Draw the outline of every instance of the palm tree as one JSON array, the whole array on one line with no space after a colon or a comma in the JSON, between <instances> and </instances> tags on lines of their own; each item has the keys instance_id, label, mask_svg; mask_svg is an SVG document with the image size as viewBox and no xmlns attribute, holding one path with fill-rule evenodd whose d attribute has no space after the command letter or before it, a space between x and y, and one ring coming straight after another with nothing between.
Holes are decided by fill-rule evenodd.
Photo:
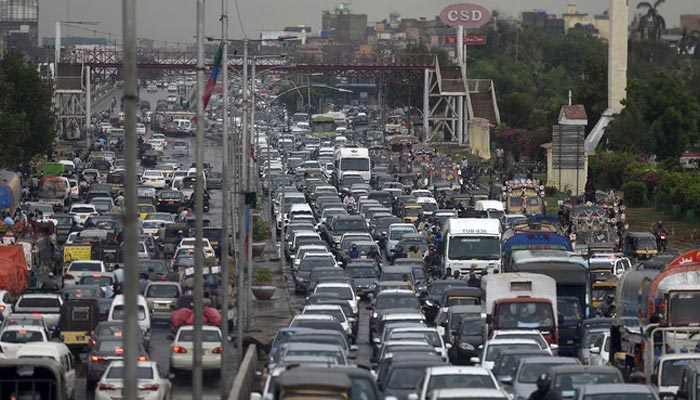
<instances>
[{"instance_id":1,"label":"palm tree","mask_svg":"<svg viewBox=\"0 0 700 400\"><path fill-rule=\"evenodd\" d=\"M694 30L690 33L684 28L682 35L679 45L679 49L682 54L692 54L694 59L700 59L700 30Z\"/></svg>"},{"instance_id":2,"label":"palm tree","mask_svg":"<svg viewBox=\"0 0 700 400\"><path fill-rule=\"evenodd\" d=\"M646 37L649 39L660 40L662 34L666 27L665 19L660 14L658 10L659 6L665 2L665 0L656 0L653 4L647 1L642 1L637 5L637 9L645 11L645 14L641 16L639 26L639 31L642 38Z\"/></svg>"}]
</instances>

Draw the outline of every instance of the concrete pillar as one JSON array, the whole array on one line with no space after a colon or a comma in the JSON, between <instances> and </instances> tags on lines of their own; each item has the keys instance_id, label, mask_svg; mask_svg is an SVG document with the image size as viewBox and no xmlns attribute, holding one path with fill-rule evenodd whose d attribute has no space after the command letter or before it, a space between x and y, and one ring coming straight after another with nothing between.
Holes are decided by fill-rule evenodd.
<instances>
[{"instance_id":1,"label":"concrete pillar","mask_svg":"<svg viewBox=\"0 0 700 400\"><path fill-rule=\"evenodd\" d=\"M628 47L628 0L611 0L609 21L610 25L610 38L608 44L608 108L618 110L623 108L621 101L626 97L627 75Z\"/></svg>"}]
</instances>

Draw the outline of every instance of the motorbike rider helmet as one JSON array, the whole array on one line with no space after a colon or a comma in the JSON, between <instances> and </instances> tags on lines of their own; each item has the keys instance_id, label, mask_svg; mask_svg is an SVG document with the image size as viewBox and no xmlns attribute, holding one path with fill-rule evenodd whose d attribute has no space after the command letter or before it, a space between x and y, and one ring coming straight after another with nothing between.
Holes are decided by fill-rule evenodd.
<instances>
[{"instance_id":1,"label":"motorbike rider helmet","mask_svg":"<svg viewBox=\"0 0 700 400\"><path fill-rule=\"evenodd\" d=\"M551 386L551 379L546 373L539 376L536 383L539 390L543 392L549 390Z\"/></svg>"},{"instance_id":2,"label":"motorbike rider helmet","mask_svg":"<svg viewBox=\"0 0 700 400\"><path fill-rule=\"evenodd\" d=\"M351 249L353 250L357 250L357 246L356 244L352 244Z\"/></svg>"}]
</instances>

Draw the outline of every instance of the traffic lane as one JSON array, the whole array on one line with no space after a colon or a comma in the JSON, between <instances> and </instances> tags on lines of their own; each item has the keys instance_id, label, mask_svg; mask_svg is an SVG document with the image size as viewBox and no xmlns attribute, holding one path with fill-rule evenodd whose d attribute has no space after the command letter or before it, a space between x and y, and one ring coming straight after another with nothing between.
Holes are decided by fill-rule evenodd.
<instances>
[{"instance_id":1,"label":"traffic lane","mask_svg":"<svg viewBox=\"0 0 700 400\"><path fill-rule=\"evenodd\" d=\"M120 100L123 95L123 89L119 88L114 91L111 96L107 96L92 104L91 108L93 113L101 112L111 108L112 100L113 98L117 101L114 110L115 117L121 111ZM159 99L167 100L168 93L166 89L159 88L157 92L148 92L142 88L139 94L139 106L142 101L146 100L150 102L152 111L154 110Z\"/></svg>"}]
</instances>

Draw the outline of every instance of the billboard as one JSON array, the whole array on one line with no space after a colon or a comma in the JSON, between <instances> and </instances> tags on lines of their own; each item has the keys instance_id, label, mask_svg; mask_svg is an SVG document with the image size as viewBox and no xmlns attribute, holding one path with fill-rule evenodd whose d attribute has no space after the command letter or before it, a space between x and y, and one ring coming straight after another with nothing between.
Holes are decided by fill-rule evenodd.
<instances>
[{"instance_id":1,"label":"billboard","mask_svg":"<svg viewBox=\"0 0 700 400\"><path fill-rule=\"evenodd\" d=\"M475 28L480 27L487 23L491 17L490 11L481 5L466 3L462 3L458 4L455 4L445 7L440 14L440 20L447 25L451 27Z\"/></svg>"}]
</instances>

